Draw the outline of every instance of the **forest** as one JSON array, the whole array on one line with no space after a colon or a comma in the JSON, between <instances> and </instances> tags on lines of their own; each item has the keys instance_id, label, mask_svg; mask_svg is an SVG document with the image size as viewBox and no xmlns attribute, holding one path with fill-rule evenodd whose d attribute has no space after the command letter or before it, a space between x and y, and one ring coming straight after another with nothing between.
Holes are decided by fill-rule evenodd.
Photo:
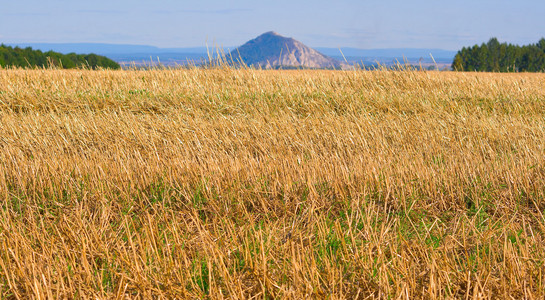
<instances>
[{"instance_id":1,"label":"forest","mask_svg":"<svg viewBox=\"0 0 545 300\"><path fill-rule=\"evenodd\" d=\"M120 69L120 65L107 57L94 54L78 54L74 53L64 54L52 51L43 52L40 50L34 50L30 47L24 48L7 46L1 43L0 48L0 67L20 67L24 68L47 67L55 67L69 69L80 67L94 69L102 68L113 69Z\"/></svg>"},{"instance_id":2,"label":"forest","mask_svg":"<svg viewBox=\"0 0 545 300\"><path fill-rule=\"evenodd\" d=\"M521 46L505 43L500 43L497 38L491 38L488 42L481 45L475 45L471 47L464 47L455 56L452 66L452 70L463 71L503 72L543 72L545 69L545 38L543 38L536 44Z\"/></svg>"}]
</instances>

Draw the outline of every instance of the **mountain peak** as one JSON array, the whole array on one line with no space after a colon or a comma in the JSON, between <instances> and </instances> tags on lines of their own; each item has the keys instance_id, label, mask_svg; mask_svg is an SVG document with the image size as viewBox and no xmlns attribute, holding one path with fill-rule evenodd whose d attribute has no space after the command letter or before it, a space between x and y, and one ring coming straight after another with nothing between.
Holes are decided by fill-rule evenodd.
<instances>
[{"instance_id":1,"label":"mountain peak","mask_svg":"<svg viewBox=\"0 0 545 300\"><path fill-rule=\"evenodd\" d=\"M231 52L231 55L235 60L244 62L246 65L265 68L290 67L319 68L337 68L341 66L339 62L322 54L315 50L292 38L286 38L273 31L269 31L248 42Z\"/></svg>"},{"instance_id":2,"label":"mountain peak","mask_svg":"<svg viewBox=\"0 0 545 300\"><path fill-rule=\"evenodd\" d=\"M273 31L269 31L264 33L260 36L280 36L277 32Z\"/></svg>"}]
</instances>

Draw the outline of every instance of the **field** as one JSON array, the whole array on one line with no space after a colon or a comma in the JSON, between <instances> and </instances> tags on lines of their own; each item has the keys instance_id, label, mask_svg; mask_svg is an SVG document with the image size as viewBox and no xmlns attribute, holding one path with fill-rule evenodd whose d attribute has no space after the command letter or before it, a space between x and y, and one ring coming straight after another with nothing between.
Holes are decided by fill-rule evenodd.
<instances>
[{"instance_id":1,"label":"field","mask_svg":"<svg viewBox=\"0 0 545 300\"><path fill-rule=\"evenodd\" d=\"M0 69L0 298L252 298L401 298L545 298L545 74L504 74L398 71L268 71L220 69L121 71Z\"/></svg>"}]
</instances>

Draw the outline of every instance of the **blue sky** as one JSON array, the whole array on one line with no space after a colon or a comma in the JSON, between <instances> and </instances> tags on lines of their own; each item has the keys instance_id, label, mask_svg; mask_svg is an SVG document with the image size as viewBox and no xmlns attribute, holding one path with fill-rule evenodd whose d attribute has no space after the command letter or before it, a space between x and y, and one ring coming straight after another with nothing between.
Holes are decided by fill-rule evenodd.
<instances>
[{"instance_id":1,"label":"blue sky","mask_svg":"<svg viewBox=\"0 0 545 300\"><path fill-rule=\"evenodd\" d=\"M302 1L296 0L254 1L246 0L228 1L212 0L208 1L142 0L98 0L90 1L68 0L0 0L0 43L44 42L60 43L85 42L152 45L162 47L188 47L209 45L226 46L237 46L264 32L273 30L283 35L295 38L312 47L354 47L366 49L379 48L437 48L456 50L464 46L485 42L494 35L501 41L519 44L536 43L545 33L545 0L462 0L458 1L426 0L403 1L399 0L376 0Z\"/></svg>"}]
</instances>

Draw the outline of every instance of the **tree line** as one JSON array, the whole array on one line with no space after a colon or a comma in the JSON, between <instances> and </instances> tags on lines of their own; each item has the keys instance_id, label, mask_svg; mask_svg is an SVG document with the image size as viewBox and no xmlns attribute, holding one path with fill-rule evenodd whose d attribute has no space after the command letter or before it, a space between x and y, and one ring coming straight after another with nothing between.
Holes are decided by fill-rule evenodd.
<instances>
[{"instance_id":1,"label":"tree line","mask_svg":"<svg viewBox=\"0 0 545 300\"><path fill-rule=\"evenodd\" d=\"M107 57L94 54L74 54L76 53L63 54L52 51L43 52L39 50L34 50L30 47L25 48L6 46L8 45L0 44L0 67L20 67L24 68L47 67L55 66L56 67L69 69L81 67L95 69L100 68L119 69L120 65Z\"/></svg>"},{"instance_id":2,"label":"tree line","mask_svg":"<svg viewBox=\"0 0 545 300\"><path fill-rule=\"evenodd\" d=\"M453 70L462 71L508 72L541 72L545 71L545 38L543 38L536 44L521 46L505 43L501 43L495 38L491 38L488 42L481 45L475 45L472 47L465 47L456 54L452 66Z\"/></svg>"}]
</instances>

